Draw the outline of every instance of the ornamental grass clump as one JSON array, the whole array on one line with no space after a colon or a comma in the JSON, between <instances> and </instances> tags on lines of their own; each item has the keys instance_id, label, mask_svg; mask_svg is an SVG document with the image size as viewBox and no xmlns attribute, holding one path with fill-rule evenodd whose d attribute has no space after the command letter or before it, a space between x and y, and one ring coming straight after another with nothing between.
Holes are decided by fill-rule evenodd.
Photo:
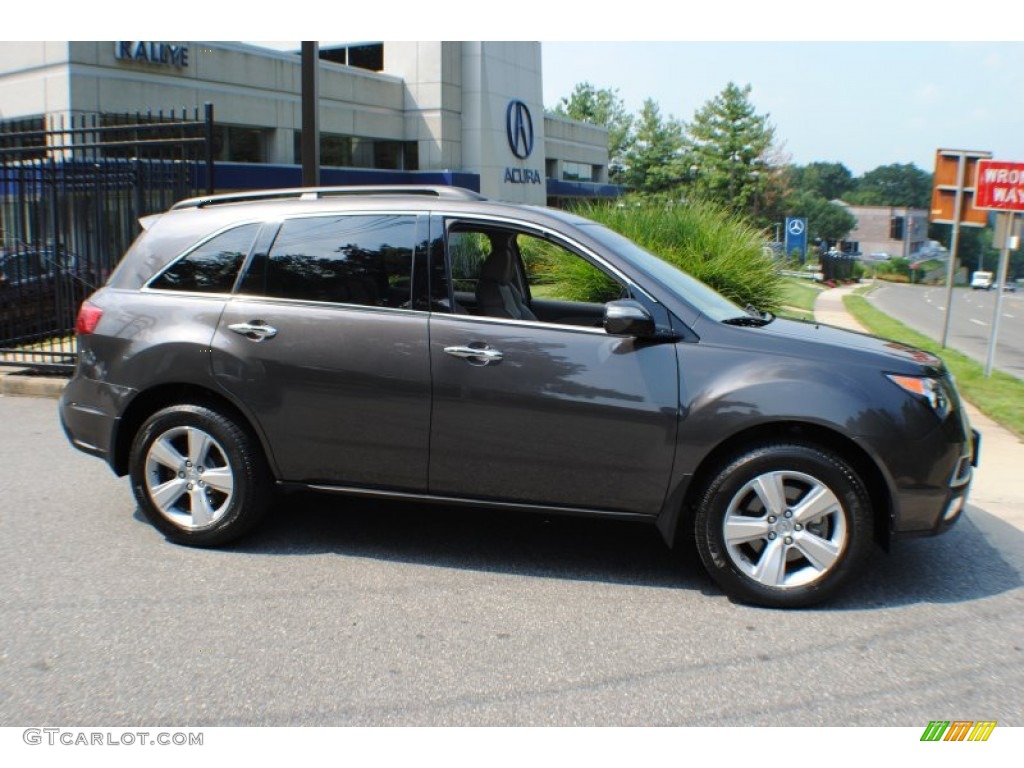
<instances>
[{"instance_id":1,"label":"ornamental grass clump","mask_svg":"<svg viewBox=\"0 0 1024 768\"><path fill-rule=\"evenodd\" d=\"M712 287L742 307L749 305L763 311L776 311L781 303L782 281L776 261L765 253L766 238L761 232L741 218L713 204L699 201L688 203L669 203L651 200L628 199L617 203L591 203L575 209L580 215L599 222L630 239L652 253ZM601 286L592 280L578 283L572 267L567 262L548 264L549 280L562 286L560 294L571 288L578 292L572 297L578 300L602 301ZM596 293L582 295L594 287Z\"/></svg>"}]
</instances>

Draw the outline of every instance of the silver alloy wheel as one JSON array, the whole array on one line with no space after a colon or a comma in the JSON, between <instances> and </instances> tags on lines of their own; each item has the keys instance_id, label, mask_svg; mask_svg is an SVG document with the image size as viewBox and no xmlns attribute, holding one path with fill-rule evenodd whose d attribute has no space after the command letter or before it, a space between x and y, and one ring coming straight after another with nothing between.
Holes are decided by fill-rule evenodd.
<instances>
[{"instance_id":1,"label":"silver alloy wheel","mask_svg":"<svg viewBox=\"0 0 1024 768\"><path fill-rule=\"evenodd\" d=\"M164 517L183 529L192 530L207 528L220 520L228 510L234 494L234 476L223 447L208 433L195 427L179 426L165 431L154 440L146 453L145 466L146 490L154 505Z\"/></svg>"},{"instance_id":2,"label":"silver alloy wheel","mask_svg":"<svg viewBox=\"0 0 1024 768\"><path fill-rule=\"evenodd\" d=\"M728 556L743 573L764 586L783 589L808 585L824 577L838 562L848 544L848 527L843 508L835 493L818 479L803 473L792 471L775 471L759 475L742 487L731 500L723 522L723 534Z\"/></svg>"}]
</instances>

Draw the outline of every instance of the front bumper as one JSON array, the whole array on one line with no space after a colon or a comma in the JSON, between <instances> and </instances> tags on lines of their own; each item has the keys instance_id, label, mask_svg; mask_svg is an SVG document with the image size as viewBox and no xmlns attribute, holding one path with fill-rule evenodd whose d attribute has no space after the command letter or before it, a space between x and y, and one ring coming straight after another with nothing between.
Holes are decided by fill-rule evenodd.
<instances>
[{"instance_id":1,"label":"front bumper","mask_svg":"<svg viewBox=\"0 0 1024 768\"><path fill-rule=\"evenodd\" d=\"M948 486L944 493L934 495L929 506L932 511L931 515L925 518L918 518L918 524L926 524L907 530L897 530L893 533L902 536L925 536L941 534L947 531L963 516L973 475L973 470L979 464L981 436L977 429L970 429L971 440L967 447L969 452L965 452L958 460L950 478Z\"/></svg>"}]
</instances>

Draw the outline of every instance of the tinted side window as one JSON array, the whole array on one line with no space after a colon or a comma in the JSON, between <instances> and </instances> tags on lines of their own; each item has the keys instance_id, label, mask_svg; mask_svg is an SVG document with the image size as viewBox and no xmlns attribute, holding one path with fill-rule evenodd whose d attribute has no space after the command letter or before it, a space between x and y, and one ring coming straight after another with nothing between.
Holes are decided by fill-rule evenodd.
<instances>
[{"instance_id":1,"label":"tinted side window","mask_svg":"<svg viewBox=\"0 0 1024 768\"><path fill-rule=\"evenodd\" d=\"M416 217L409 215L353 215L291 219L285 221L269 253L266 265L264 294L273 297L385 307L408 307L410 302L413 249L416 235ZM247 280L243 291L252 292L259 289Z\"/></svg>"},{"instance_id":2,"label":"tinted side window","mask_svg":"<svg viewBox=\"0 0 1024 768\"><path fill-rule=\"evenodd\" d=\"M455 291L471 291L475 290L483 263L492 252L493 248L491 240L484 232L464 231L454 229L449 233L448 246L450 255L453 286Z\"/></svg>"},{"instance_id":3,"label":"tinted side window","mask_svg":"<svg viewBox=\"0 0 1024 768\"><path fill-rule=\"evenodd\" d=\"M195 292L226 293L232 290L238 271L246 256L260 226L254 223L241 226L222 233L207 241L168 268L150 284L150 288Z\"/></svg>"},{"instance_id":4,"label":"tinted side window","mask_svg":"<svg viewBox=\"0 0 1024 768\"><path fill-rule=\"evenodd\" d=\"M450 312L577 325L600 326L604 303L629 296L628 287L566 244L528 232L477 222L454 222L447 231L447 245L453 303ZM435 255L432 289L434 293L434 310L441 311L448 308L448 283L444 278L442 259Z\"/></svg>"},{"instance_id":5,"label":"tinted side window","mask_svg":"<svg viewBox=\"0 0 1024 768\"><path fill-rule=\"evenodd\" d=\"M524 270L532 298L589 303L602 303L628 297L628 292L625 287L612 277L578 255L559 245L547 240L521 233L516 238L516 243L523 262Z\"/></svg>"}]
</instances>

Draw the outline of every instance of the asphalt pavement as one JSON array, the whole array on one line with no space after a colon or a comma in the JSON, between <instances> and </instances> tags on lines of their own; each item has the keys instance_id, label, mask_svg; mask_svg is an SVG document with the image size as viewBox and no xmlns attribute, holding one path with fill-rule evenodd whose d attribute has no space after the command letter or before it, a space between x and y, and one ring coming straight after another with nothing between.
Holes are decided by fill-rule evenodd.
<instances>
[{"instance_id":1,"label":"asphalt pavement","mask_svg":"<svg viewBox=\"0 0 1024 768\"><path fill-rule=\"evenodd\" d=\"M171 545L138 515L125 479L114 478L102 462L71 449L59 428L53 399L0 396L0 712L0 725L631 725L924 726L933 719L994 719L1002 726L1024 724L1024 644L1023 533L974 499L965 518L945 536L897 542L891 554L873 552L860 579L826 607L783 612L737 605L722 596L695 562L675 558L652 529L635 524L296 496L282 500L262 527L234 546L212 551Z\"/></svg>"},{"instance_id":2,"label":"asphalt pavement","mask_svg":"<svg viewBox=\"0 0 1024 768\"><path fill-rule=\"evenodd\" d=\"M897 284L880 284L868 297L869 301L883 312L937 341L941 341L946 320L946 287ZM952 348L984 364L987 359L994 326L997 292L959 288L953 291L952 311L947 345ZM993 367L1019 378L1024 378L1024 291L1003 292L999 315L999 330Z\"/></svg>"}]
</instances>

